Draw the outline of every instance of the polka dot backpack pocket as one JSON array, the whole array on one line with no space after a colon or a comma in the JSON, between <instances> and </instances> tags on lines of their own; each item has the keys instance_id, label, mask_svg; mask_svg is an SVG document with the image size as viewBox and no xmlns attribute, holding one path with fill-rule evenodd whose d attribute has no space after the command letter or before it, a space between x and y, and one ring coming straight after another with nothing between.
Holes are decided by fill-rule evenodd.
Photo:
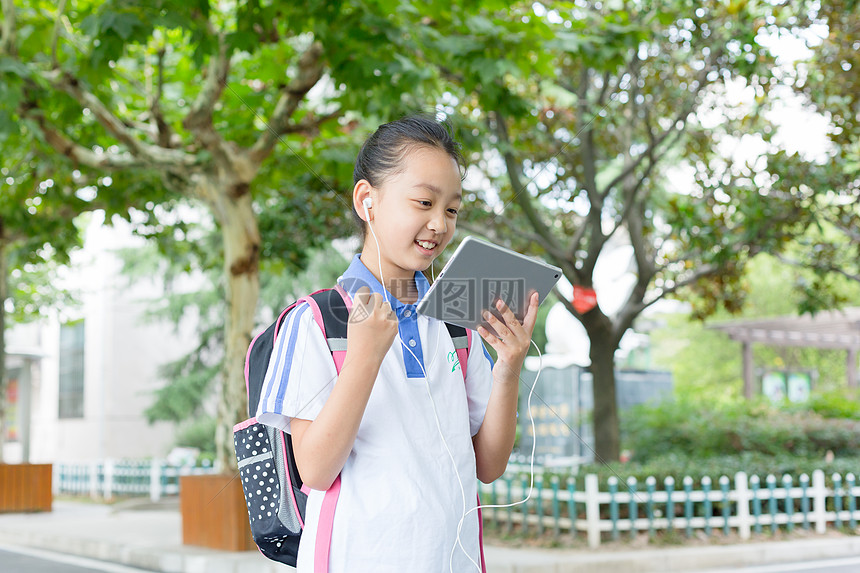
<instances>
[{"instance_id":1,"label":"polka dot backpack pocket","mask_svg":"<svg viewBox=\"0 0 860 573\"><path fill-rule=\"evenodd\" d=\"M245 379L249 405L249 419L233 427L234 443L245 499L247 504L252 535L260 551L269 558L295 567L299 543L303 527L308 490L304 487L294 460L290 435L276 428L262 424L256 420L255 415L262 391L264 379L278 333L289 312L303 301L310 305L315 319L326 337L339 373L346 350L346 328L348 317L348 298L340 288L320 290L287 307L273 324L254 338L249 347L245 365ZM332 516L340 486L339 477L325 496L324 505L329 507ZM330 543L330 524L321 523L318 539L327 537Z\"/></svg>"}]
</instances>

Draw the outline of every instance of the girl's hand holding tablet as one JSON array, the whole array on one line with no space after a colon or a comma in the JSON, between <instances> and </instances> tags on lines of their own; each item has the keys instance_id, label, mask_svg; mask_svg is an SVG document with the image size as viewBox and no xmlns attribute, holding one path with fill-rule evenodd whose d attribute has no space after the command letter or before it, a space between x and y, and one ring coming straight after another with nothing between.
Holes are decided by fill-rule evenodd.
<instances>
[{"instance_id":1,"label":"girl's hand holding tablet","mask_svg":"<svg viewBox=\"0 0 860 573\"><path fill-rule=\"evenodd\" d=\"M522 324L502 299L496 302L496 308L501 314L503 321L487 310L483 313L484 318L498 335L495 335L482 326L477 327L478 332L496 351L498 358L495 368L504 367L518 372L528 352L536 320L539 303L539 296L537 292L532 292L529 297L528 308Z\"/></svg>"}]
</instances>

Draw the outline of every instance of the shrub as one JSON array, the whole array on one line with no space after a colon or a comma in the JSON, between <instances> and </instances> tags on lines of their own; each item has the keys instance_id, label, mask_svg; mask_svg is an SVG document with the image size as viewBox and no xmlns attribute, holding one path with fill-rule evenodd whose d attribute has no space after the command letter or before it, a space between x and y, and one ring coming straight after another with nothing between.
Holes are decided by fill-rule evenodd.
<instances>
[{"instance_id":1,"label":"shrub","mask_svg":"<svg viewBox=\"0 0 860 573\"><path fill-rule=\"evenodd\" d=\"M837 456L829 462L822 457L808 457L785 454L774 456L753 452L747 452L739 454L715 456L699 458L673 454L663 455L650 459L646 462L616 463L606 465L594 464L579 467L579 476L591 473L597 474L602 485L611 475L620 479L619 488L625 488L628 477L636 477L639 491L644 490L646 477L652 476L657 479L657 489L663 489L664 480L669 477L675 478L675 489L681 489L683 477L690 476L698 486L704 476L708 476L712 481L712 489L719 489L719 478L724 475L733 480L736 473L742 471L750 476L757 475L763 483L767 475L772 474L780 478L786 474L791 475L796 486L800 476L803 472L810 476L814 470L824 470L828 484L832 482L832 474L837 473L844 477L849 473L860 474L860 456L848 457Z\"/></svg>"},{"instance_id":2,"label":"shrub","mask_svg":"<svg viewBox=\"0 0 860 573\"><path fill-rule=\"evenodd\" d=\"M742 402L713 408L687 400L673 400L654 405L638 406L626 412L622 424L622 439L624 448L631 450L634 461L645 462L673 455L696 459L739 454L746 452L771 456L790 455L822 459L829 449L839 456L860 456L860 420L828 419L814 412L782 411L762 401Z\"/></svg>"},{"instance_id":3,"label":"shrub","mask_svg":"<svg viewBox=\"0 0 860 573\"><path fill-rule=\"evenodd\" d=\"M216 421L213 416L202 416L187 422L178 429L176 436L175 445L182 447L192 447L200 450L202 458L207 456L214 457L215 449L215 443L214 439L215 435Z\"/></svg>"},{"instance_id":4,"label":"shrub","mask_svg":"<svg viewBox=\"0 0 860 573\"><path fill-rule=\"evenodd\" d=\"M814 392L805 406L811 411L825 418L836 418L860 420L860 389L856 388L839 388L818 392Z\"/></svg>"}]
</instances>

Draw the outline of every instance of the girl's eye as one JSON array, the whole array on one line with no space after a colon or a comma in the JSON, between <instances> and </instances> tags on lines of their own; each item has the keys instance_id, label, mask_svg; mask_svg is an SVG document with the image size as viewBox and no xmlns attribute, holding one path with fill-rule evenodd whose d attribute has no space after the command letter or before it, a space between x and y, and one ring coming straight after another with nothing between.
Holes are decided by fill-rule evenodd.
<instances>
[{"instance_id":1,"label":"girl's eye","mask_svg":"<svg viewBox=\"0 0 860 573\"><path fill-rule=\"evenodd\" d=\"M429 207L432 205L430 201L422 200L417 201L422 205L422 206Z\"/></svg>"},{"instance_id":2,"label":"girl's eye","mask_svg":"<svg viewBox=\"0 0 860 573\"><path fill-rule=\"evenodd\" d=\"M453 208L447 210L451 214L456 216L458 214L458 210Z\"/></svg>"}]
</instances>

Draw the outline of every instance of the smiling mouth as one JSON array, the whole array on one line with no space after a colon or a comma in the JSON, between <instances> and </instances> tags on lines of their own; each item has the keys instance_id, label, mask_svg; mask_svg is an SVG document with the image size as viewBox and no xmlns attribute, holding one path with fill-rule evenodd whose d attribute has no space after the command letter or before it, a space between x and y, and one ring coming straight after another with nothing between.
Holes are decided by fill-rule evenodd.
<instances>
[{"instance_id":1,"label":"smiling mouth","mask_svg":"<svg viewBox=\"0 0 860 573\"><path fill-rule=\"evenodd\" d=\"M423 248L428 250L432 250L437 246L436 243L426 241L416 240L416 244L417 244Z\"/></svg>"}]
</instances>

